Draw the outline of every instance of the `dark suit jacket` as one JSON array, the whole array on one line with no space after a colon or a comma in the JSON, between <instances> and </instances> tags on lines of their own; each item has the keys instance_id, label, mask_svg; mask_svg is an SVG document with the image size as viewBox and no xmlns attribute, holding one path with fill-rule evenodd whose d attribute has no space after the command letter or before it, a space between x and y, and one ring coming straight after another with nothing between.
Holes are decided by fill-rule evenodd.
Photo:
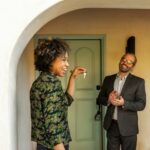
<instances>
[{"instance_id":1,"label":"dark suit jacket","mask_svg":"<svg viewBox=\"0 0 150 150\"><path fill-rule=\"evenodd\" d=\"M121 135L124 136L128 136L137 134L139 130L138 129L138 118L137 111L140 111L144 109L146 104L145 82L144 79L138 77L131 74L130 73L127 77L127 78L122 89L121 96L124 98L125 102L124 106L123 107L121 106L118 107L118 123ZM114 110L115 107L112 105L108 105L108 99L109 93L113 90L114 86L114 82L117 74L113 74L115 75L108 76L104 78L103 84L98 97L98 103L103 105L108 106L104 120L104 127L107 131L108 130L111 124L112 119Z\"/></svg>"}]
</instances>

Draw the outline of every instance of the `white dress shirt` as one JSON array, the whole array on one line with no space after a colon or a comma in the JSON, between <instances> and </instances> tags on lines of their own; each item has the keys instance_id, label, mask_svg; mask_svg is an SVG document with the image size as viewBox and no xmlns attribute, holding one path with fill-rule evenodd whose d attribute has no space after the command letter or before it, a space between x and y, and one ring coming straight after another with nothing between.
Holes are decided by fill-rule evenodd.
<instances>
[{"instance_id":1,"label":"white dress shirt","mask_svg":"<svg viewBox=\"0 0 150 150\"><path fill-rule=\"evenodd\" d=\"M120 95L124 84L127 77L127 75L124 77L122 78L118 75L120 74L117 74L114 84L114 90L117 91L118 95L120 96L122 95ZM118 108L119 107L115 106L113 117L114 120L117 120L118 118Z\"/></svg>"}]
</instances>

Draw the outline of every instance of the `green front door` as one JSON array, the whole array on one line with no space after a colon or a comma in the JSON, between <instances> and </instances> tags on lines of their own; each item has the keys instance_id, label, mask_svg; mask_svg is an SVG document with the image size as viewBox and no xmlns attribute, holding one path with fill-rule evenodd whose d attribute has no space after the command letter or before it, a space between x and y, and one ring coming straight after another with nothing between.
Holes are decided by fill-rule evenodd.
<instances>
[{"instance_id":1,"label":"green front door","mask_svg":"<svg viewBox=\"0 0 150 150\"><path fill-rule=\"evenodd\" d=\"M74 66L82 66L86 68L87 70L87 74L85 78L82 75L77 78L75 88L75 100L69 109L69 113L68 115L69 119L69 123L72 137L72 141L70 144L70 150L102 150L102 140L101 121L95 121L94 117L97 111L96 100L99 91L96 90L96 85L100 85L101 76L102 72L101 71L101 61L101 53L101 43L100 39L68 39L66 40L69 45L71 49L71 52L69 57L70 69L70 70L74 68ZM69 79L70 72L68 71L66 78L63 78L62 81L63 85L66 86L67 80L68 77Z\"/></svg>"}]
</instances>

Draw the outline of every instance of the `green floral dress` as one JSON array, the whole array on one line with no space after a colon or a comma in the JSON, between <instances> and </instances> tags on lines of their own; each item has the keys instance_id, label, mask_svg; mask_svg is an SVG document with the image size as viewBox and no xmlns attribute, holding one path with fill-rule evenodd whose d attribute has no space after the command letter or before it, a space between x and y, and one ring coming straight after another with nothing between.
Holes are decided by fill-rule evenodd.
<instances>
[{"instance_id":1,"label":"green floral dress","mask_svg":"<svg viewBox=\"0 0 150 150\"><path fill-rule=\"evenodd\" d=\"M36 79L32 85L30 92L31 110L32 131L31 135L32 139L32 141L34 141L50 149L51 150L53 150L54 145L61 143L65 143L63 144L66 145L71 141L70 131L69 131L67 115L68 110L68 106L72 103L73 99L68 93L64 93L62 88L61 81L54 75L50 73L45 72L41 72L40 76Z\"/></svg>"}]
</instances>

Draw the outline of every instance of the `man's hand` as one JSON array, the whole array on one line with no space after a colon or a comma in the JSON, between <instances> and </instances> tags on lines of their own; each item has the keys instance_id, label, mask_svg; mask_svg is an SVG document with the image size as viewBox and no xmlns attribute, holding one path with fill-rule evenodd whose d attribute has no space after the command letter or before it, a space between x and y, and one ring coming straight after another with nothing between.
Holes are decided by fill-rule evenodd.
<instances>
[{"instance_id":1,"label":"man's hand","mask_svg":"<svg viewBox=\"0 0 150 150\"><path fill-rule=\"evenodd\" d=\"M119 96L117 92L116 91L112 91L109 95L108 103L113 105L116 106L123 106L124 104L124 100L122 96Z\"/></svg>"},{"instance_id":2,"label":"man's hand","mask_svg":"<svg viewBox=\"0 0 150 150\"><path fill-rule=\"evenodd\" d=\"M113 104L115 99L118 97L118 93L114 90L109 94L108 103L109 104L115 105Z\"/></svg>"},{"instance_id":3,"label":"man's hand","mask_svg":"<svg viewBox=\"0 0 150 150\"><path fill-rule=\"evenodd\" d=\"M115 106L123 106L124 104L124 99L121 95L120 97L113 100L112 104Z\"/></svg>"}]
</instances>

